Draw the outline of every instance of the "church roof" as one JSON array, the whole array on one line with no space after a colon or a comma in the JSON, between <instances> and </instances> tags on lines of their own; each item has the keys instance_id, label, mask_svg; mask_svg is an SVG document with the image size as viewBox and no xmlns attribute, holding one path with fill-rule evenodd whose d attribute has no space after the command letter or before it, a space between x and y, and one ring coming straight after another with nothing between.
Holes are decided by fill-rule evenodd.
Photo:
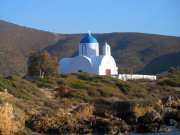
<instances>
[{"instance_id":1,"label":"church roof","mask_svg":"<svg viewBox=\"0 0 180 135\"><path fill-rule=\"evenodd\" d=\"M97 42L96 38L89 33L90 34L85 35L81 40L80 43L97 43Z\"/></svg>"}]
</instances>

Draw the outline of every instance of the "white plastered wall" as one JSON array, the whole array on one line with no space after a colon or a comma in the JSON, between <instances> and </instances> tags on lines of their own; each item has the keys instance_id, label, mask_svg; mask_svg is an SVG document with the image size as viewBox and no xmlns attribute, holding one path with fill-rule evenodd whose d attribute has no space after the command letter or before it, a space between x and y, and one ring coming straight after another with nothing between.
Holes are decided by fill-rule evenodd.
<instances>
[{"instance_id":1,"label":"white plastered wall","mask_svg":"<svg viewBox=\"0 0 180 135\"><path fill-rule=\"evenodd\" d=\"M75 73L79 71L88 72L89 72L91 73L92 67L91 61L88 57L84 56L75 56L77 57L69 58L65 58L60 61L60 72L63 74L71 73Z\"/></svg>"},{"instance_id":2,"label":"white plastered wall","mask_svg":"<svg viewBox=\"0 0 180 135\"><path fill-rule=\"evenodd\" d=\"M111 75L117 75L118 73L118 69L115 62L114 58L112 56L106 55L107 56L103 56L101 63L99 66L99 75L106 75L106 69L110 69L111 71Z\"/></svg>"}]
</instances>

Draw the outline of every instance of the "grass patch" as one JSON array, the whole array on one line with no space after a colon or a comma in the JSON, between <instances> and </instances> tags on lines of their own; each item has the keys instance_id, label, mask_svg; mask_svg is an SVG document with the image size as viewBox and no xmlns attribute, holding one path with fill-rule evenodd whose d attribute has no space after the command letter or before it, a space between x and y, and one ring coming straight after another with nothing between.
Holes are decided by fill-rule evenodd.
<instances>
[{"instance_id":1,"label":"grass patch","mask_svg":"<svg viewBox=\"0 0 180 135\"><path fill-rule=\"evenodd\" d=\"M167 73L160 76L159 79L158 84L162 85L166 85L174 87L180 87L180 70L176 69L173 70Z\"/></svg>"},{"instance_id":2,"label":"grass patch","mask_svg":"<svg viewBox=\"0 0 180 135\"><path fill-rule=\"evenodd\" d=\"M33 100L34 97L40 97L44 96L42 94L36 86L36 85L26 80L21 78L21 77L16 76L12 76L7 78L0 77L0 89L5 90L3 89L7 89L8 92L18 98L24 99L27 100Z\"/></svg>"}]
</instances>

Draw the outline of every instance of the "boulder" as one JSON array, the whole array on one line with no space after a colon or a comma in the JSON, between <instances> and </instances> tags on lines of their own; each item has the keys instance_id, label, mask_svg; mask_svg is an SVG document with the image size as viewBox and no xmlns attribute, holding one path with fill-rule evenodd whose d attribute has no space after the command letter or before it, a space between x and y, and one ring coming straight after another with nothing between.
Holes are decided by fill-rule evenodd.
<instances>
[{"instance_id":1,"label":"boulder","mask_svg":"<svg viewBox=\"0 0 180 135\"><path fill-rule=\"evenodd\" d=\"M160 123L161 121L161 116L158 112L154 111L150 112L147 112L145 115L138 118L138 123L142 124L146 124L157 123L155 122Z\"/></svg>"},{"instance_id":2,"label":"boulder","mask_svg":"<svg viewBox=\"0 0 180 135\"><path fill-rule=\"evenodd\" d=\"M136 126L136 130L135 131L139 133L143 133L152 132L159 132L160 126L158 123L152 123L150 124L139 124Z\"/></svg>"},{"instance_id":3,"label":"boulder","mask_svg":"<svg viewBox=\"0 0 180 135\"><path fill-rule=\"evenodd\" d=\"M133 112L130 113L128 113L125 117L124 115L124 119L127 123L128 124L133 125L137 123L138 121L138 114Z\"/></svg>"},{"instance_id":4,"label":"boulder","mask_svg":"<svg viewBox=\"0 0 180 135\"><path fill-rule=\"evenodd\" d=\"M177 111L169 111L165 112L163 116L163 121L164 119L165 124L172 126L176 126L178 121L179 123L180 121L180 110L175 110Z\"/></svg>"},{"instance_id":5,"label":"boulder","mask_svg":"<svg viewBox=\"0 0 180 135\"><path fill-rule=\"evenodd\" d=\"M164 125L162 125L159 130L159 132L170 132L171 130L171 128Z\"/></svg>"},{"instance_id":6,"label":"boulder","mask_svg":"<svg viewBox=\"0 0 180 135\"><path fill-rule=\"evenodd\" d=\"M180 110L177 110L176 112L175 119L176 121L180 122Z\"/></svg>"},{"instance_id":7,"label":"boulder","mask_svg":"<svg viewBox=\"0 0 180 135\"><path fill-rule=\"evenodd\" d=\"M106 114L110 114L113 115L113 111L111 107L112 106L112 102L104 99L98 98L100 99L96 99L94 102L95 109L94 114L95 115L101 117L106 117Z\"/></svg>"},{"instance_id":8,"label":"boulder","mask_svg":"<svg viewBox=\"0 0 180 135\"><path fill-rule=\"evenodd\" d=\"M137 125L136 130L135 131L139 133L156 133L159 132L157 133L162 132L170 132L171 130L172 129L164 125L159 125L158 123L154 123L152 124L144 124L146 125L141 124Z\"/></svg>"},{"instance_id":9,"label":"boulder","mask_svg":"<svg viewBox=\"0 0 180 135\"><path fill-rule=\"evenodd\" d=\"M180 122L178 122L176 128L179 129L180 129Z\"/></svg>"},{"instance_id":10,"label":"boulder","mask_svg":"<svg viewBox=\"0 0 180 135\"><path fill-rule=\"evenodd\" d=\"M176 97L170 96L168 96L162 99L162 103L163 103L165 107L169 107L179 109L180 107L180 99Z\"/></svg>"},{"instance_id":11,"label":"boulder","mask_svg":"<svg viewBox=\"0 0 180 135\"><path fill-rule=\"evenodd\" d=\"M145 115L138 118L138 122L136 128L136 132L139 132L143 133L148 132L158 132L160 129L162 123L161 122L161 117L159 113L155 111L151 111L153 112L147 112Z\"/></svg>"},{"instance_id":12,"label":"boulder","mask_svg":"<svg viewBox=\"0 0 180 135\"><path fill-rule=\"evenodd\" d=\"M148 101L141 102L139 101L118 101L112 104L112 109L115 113L117 117L119 117L123 119L129 116L134 116L132 117L136 116L137 117L142 116L147 112L154 110L152 105L153 104Z\"/></svg>"},{"instance_id":13,"label":"boulder","mask_svg":"<svg viewBox=\"0 0 180 135\"><path fill-rule=\"evenodd\" d=\"M95 119L97 120L95 121L97 122L93 123L93 133L98 134L118 134L128 132L130 129L128 125L127 125L125 121L118 119L110 119L99 117Z\"/></svg>"}]
</instances>

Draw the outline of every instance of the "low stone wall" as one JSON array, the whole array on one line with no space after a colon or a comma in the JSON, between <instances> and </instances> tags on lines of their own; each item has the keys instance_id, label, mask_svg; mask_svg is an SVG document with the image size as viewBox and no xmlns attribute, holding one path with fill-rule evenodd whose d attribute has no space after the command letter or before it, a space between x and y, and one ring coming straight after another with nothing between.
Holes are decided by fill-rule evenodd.
<instances>
[{"instance_id":1,"label":"low stone wall","mask_svg":"<svg viewBox=\"0 0 180 135\"><path fill-rule=\"evenodd\" d=\"M123 80L131 80L144 79L153 80L157 80L157 77L152 75L147 75L133 74L119 74L117 77L118 79Z\"/></svg>"}]
</instances>

